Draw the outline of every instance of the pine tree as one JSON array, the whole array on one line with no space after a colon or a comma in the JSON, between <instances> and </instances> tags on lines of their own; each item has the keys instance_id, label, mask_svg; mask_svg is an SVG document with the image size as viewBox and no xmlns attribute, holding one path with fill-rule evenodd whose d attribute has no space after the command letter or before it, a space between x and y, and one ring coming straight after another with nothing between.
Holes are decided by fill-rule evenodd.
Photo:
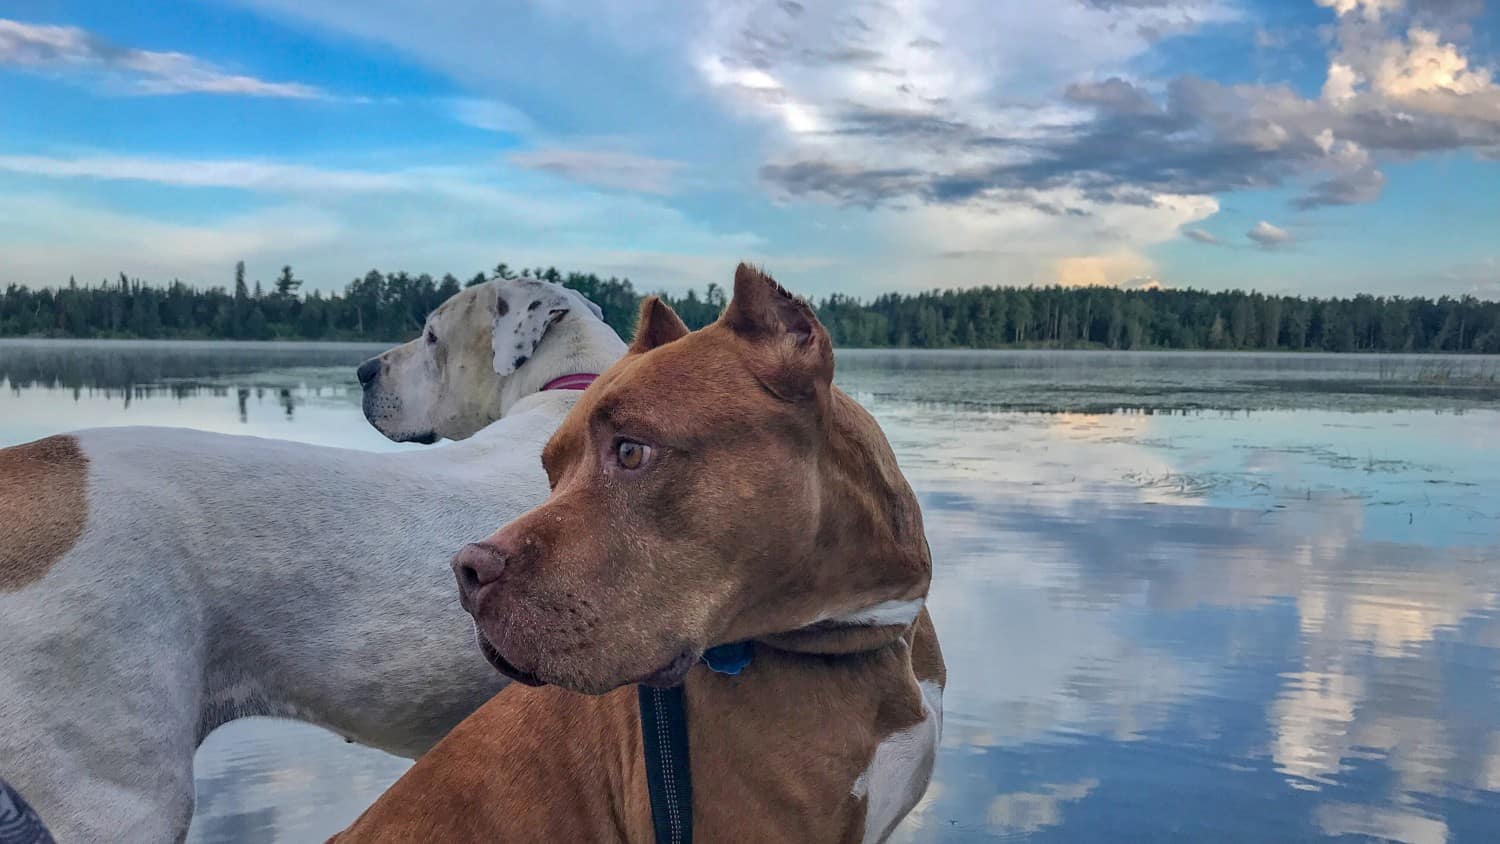
<instances>
[{"instance_id":1,"label":"pine tree","mask_svg":"<svg viewBox=\"0 0 1500 844\"><path fill-rule=\"evenodd\" d=\"M231 321L229 329L231 336L238 339L246 337L246 326L249 314L249 291L245 277L245 265L243 260L236 262L235 271L234 301L231 313Z\"/></svg>"},{"instance_id":2,"label":"pine tree","mask_svg":"<svg viewBox=\"0 0 1500 844\"><path fill-rule=\"evenodd\" d=\"M293 276L291 265L285 265L275 282L276 295L280 298L285 299L290 298L295 295L303 282Z\"/></svg>"}]
</instances>

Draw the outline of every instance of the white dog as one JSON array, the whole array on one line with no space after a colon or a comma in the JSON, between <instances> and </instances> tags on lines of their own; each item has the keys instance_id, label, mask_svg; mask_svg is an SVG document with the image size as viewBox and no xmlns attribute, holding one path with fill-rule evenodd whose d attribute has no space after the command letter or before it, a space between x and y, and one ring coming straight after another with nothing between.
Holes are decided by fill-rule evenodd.
<instances>
[{"instance_id":1,"label":"white dog","mask_svg":"<svg viewBox=\"0 0 1500 844\"><path fill-rule=\"evenodd\" d=\"M367 416L386 436L403 441L472 437L461 443L413 453L381 454L167 428L94 429L0 450L0 776L26 797L61 842L166 842L184 838L194 806L193 755L200 741L219 724L250 715L282 716L320 724L356 741L411 758L419 755L506 682L475 650L472 623L460 607L449 564L454 548L541 503L549 491L539 452L578 395L576 390L542 389L568 376L601 372L624 354L624 345L583 296L551 283L524 279L486 283L458 293L431 315L421 337L361 366Z\"/></svg>"}]
</instances>

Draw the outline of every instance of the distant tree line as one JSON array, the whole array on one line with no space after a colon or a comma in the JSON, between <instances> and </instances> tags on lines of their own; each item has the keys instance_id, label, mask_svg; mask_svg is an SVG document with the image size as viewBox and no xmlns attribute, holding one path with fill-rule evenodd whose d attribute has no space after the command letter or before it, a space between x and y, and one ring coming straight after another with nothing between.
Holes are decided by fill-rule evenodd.
<instances>
[{"instance_id":1,"label":"distant tree line","mask_svg":"<svg viewBox=\"0 0 1500 844\"><path fill-rule=\"evenodd\" d=\"M859 347L981 348L1026 347L1132 349L1295 350L1342 352L1500 352L1500 303L1468 296L1439 298L1358 296L1326 299L1279 296L1240 291L1212 292L1188 289L1123 290L1109 287L1055 287L983 288L883 295L867 303L837 293L819 303L818 314L838 343Z\"/></svg>"},{"instance_id":2,"label":"distant tree line","mask_svg":"<svg viewBox=\"0 0 1500 844\"><path fill-rule=\"evenodd\" d=\"M977 348L1039 347L1056 348L1477 352L1500 353L1500 303L1467 296L1438 298L1360 296L1328 299L1276 296L1244 291L1131 290L1103 287L983 287L909 294L888 294L866 301L837 293L814 304L837 344L854 347ZM235 267L232 287L195 288L177 280L160 287L124 275L94 287L71 281L58 289L10 284L0 295L0 335L93 338L181 338L399 341L415 335L432 309L462 288L494 278L536 277L575 288L600 306L608 323L628 338L642 297L629 279L543 268L515 270L503 263L462 281L454 276L371 271L349 283L342 293L303 292L291 267L283 267L268 291L260 282L247 283L243 261ZM701 327L716 318L726 303L727 290L711 282L704 291L665 297L691 328Z\"/></svg>"}]
</instances>

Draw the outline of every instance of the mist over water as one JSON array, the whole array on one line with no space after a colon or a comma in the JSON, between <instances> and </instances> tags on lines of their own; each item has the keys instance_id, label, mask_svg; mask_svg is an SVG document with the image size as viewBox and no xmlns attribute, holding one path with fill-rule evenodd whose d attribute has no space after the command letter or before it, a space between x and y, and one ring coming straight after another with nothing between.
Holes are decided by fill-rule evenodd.
<instances>
[{"instance_id":1,"label":"mist over water","mask_svg":"<svg viewBox=\"0 0 1500 844\"><path fill-rule=\"evenodd\" d=\"M1422 843L1494 840L1500 790L1500 358L1476 357L1028 352L843 352L837 383L876 414L921 500L935 567L931 607L949 666L942 753L928 797L898 832L898 841L1051 840L1311 841L1343 836ZM0 341L0 445L94 425L162 423L376 450L422 448L388 443L361 419L353 366L382 347L284 344L70 343ZM302 724L249 718L217 730L200 750L194 842L315 840L344 826L408 764Z\"/></svg>"}]
</instances>

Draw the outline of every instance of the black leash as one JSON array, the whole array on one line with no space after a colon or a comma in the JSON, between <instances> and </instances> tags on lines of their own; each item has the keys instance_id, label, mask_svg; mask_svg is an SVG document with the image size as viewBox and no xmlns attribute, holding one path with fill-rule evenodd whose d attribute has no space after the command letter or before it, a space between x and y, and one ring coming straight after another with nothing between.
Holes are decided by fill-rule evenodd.
<instances>
[{"instance_id":1,"label":"black leash","mask_svg":"<svg viewBox=\"0 0 1500 844\"><path fill-rule=\"evenodd\" d=\"M638 691L647 779L656 844L689 844L692 840L692 791L684 693L682 685L664 689L640 685Z\"/></svg>"},{"instance_id":2,"label":"black leash","mask_svg":"<svg viewBox=\"0 0 1500 844\"><path fill-rule=\"evenodd\" d=\"M645 763L655 839L656 844L692 844L693 803L685 696L683 685L663 689L640 685L638 691ZM749 641L711 648L703 654L702 662L715 672L728 675L737 675L748 665L753 654L753 646Z\"/></svg>"}]
</instances>

